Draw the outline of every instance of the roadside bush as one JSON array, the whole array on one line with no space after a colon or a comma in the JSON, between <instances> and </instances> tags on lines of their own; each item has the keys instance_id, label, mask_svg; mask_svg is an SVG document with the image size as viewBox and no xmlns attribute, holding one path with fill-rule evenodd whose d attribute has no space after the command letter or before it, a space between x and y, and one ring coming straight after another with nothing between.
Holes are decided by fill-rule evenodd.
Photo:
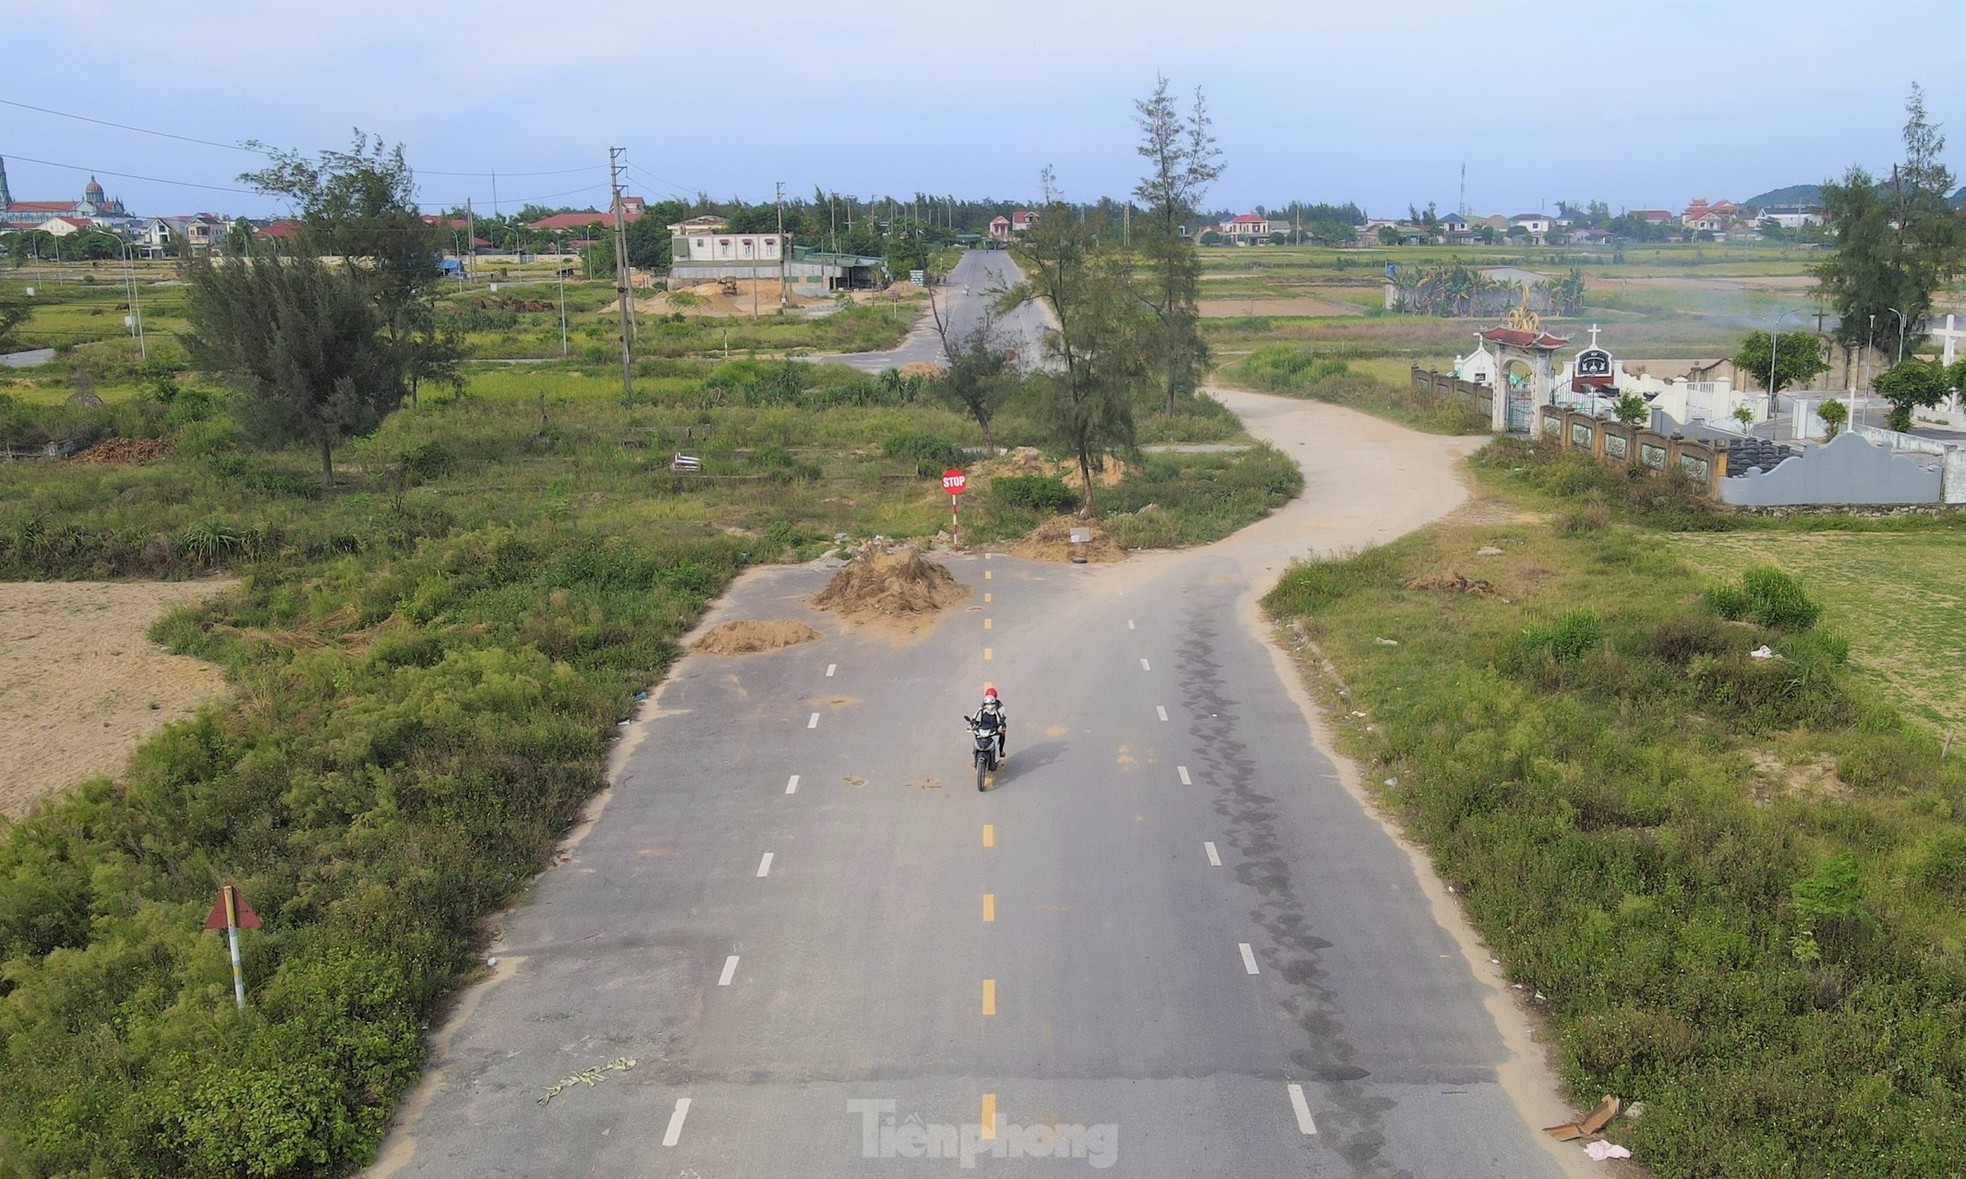
<instances>
[{"instance_id":1,"label":"roadside bush","mask_svg":"<svg viewBox=\"0 0 1966 1179\"><path fill-rule=\"evenodd\" d=\"M1575 663L1604 643L1605 631L1602 619L1594 612L1583 610L1567 612L1553 622L1531 626L1523 632L1522 643L1525 649L1538 655L1546 656L1560 663Z\"/></svg>"},{"instance_id":2,"label":"roadside bush","mask_svg":"<svg viewBox=\"0 0 1966 1179\"><path fill-rule=\"evenodd\" d=\"M991 481L989 493L992 498L1007 507L1026 510L1045 515L1057 515L1077 511L1081 498L1058 477L1031 474L998 476Z\"/></svg>"},{"instance_id":3,"label":"roadside bush","mask_svg":"<svg viewBox=\"0 0 1966 1179\"><path fill-rule=\"evenodd\" d=\"M1718 615L1731 620L1751 620L1765 626L1794 631L1805 631L1814 626L1821 613L1821 605L1810 598L1794 578L1774 566L1756 565L1743 571L1741 586L1714 586L1705 593L1706 602Z\"/></svg>"},{"instance_id":4,"label":"roadside bush","mask_svg":"<svg viewBox=\"0 0 1966 1179\"><path fill-rule=\"evenodd\" d=\"M926 477L940 477L944 471L961 465L965 457L963 449L955 443L936 435L920 433L907 433L890 437L882 446L883 453L890 457L910 460L914 463L917 474Z\"/></svg>"}]
</instances>

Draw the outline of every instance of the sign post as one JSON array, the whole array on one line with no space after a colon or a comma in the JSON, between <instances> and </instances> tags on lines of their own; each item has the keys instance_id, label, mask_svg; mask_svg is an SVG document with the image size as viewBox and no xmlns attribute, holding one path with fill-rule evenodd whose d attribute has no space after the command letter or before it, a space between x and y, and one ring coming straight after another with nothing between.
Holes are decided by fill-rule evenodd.
<instances>
[{"instance_id":1,"label":"sign post","mask_svg":"<svg viewBox=\"0 0 1966 1179\"><path fill-rule=\"evenodd\" d=\"M961 470L952 468L944 472L943 487L951 497L952 523L952 546L960 548L959 516L958 509L959 498L966 488L966 476Z\"/></svg>"},{"instance_id":2,"label":"sign post","mask_svg":"<svg viewBox=\"0 0 1966 1179\"><path fill-rule=\"evenodd\" d=\"M221 894L204 924L205 929L224 929L227 934L236 1005L242 1011L245 1007L245 996L238 935L239 928L260 928L261 922L235 884L227 883L222 886Z\"/></svg>"}]
</instances>

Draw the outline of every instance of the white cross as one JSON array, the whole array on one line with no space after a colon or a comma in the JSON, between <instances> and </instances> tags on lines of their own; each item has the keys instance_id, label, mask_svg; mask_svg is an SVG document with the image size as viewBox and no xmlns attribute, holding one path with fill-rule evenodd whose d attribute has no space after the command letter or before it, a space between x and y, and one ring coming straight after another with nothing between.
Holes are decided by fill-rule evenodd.
<instances>
[{"instance_id":1,"label":"white cross","mask_svg":"<svg viewBox=\"0 0 1966 1179\"><path fill-rule=\"evenodd\" d=\"M1598 345L1598 337L1601 329L1594 323L1589 330L1591 335L1591 346L1594 350Z\"/></svg>"},{"instance_id":2,"label":"white cross","mask_svg":"<svg viewBox=\"0 0 1966 1179\"><path fill-rule=\"evenodd\" d=\"M1966 339L1966 329L1960 329L1955 326L1956 315L1948 314L1946 318L1946 327L1942 330L1933 330L1930 334L1943 339L1943 353L1942 362L1949 367L1955 361L1957 340Z\"/></svg>"}]
</instances>

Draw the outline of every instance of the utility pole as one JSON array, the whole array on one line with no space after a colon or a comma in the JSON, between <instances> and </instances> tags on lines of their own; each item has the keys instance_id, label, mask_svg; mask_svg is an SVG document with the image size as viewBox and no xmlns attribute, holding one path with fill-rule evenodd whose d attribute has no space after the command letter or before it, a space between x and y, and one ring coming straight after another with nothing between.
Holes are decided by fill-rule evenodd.
<instances>
[{"instance_id":1,"label":"utility pole","mask_svg":"<svg viewBox=\"0 0 1966 1179\"><path fill-rule=\"evenodd\" d=\"M781 310L789 306L787 282L786 257L788 248L784 227L784 182L776 182L777 220L778 224L779 246L780 304Z\"/></svg>"},{"instance_id":2,"label":"utility pole","mask_svg":"<svg viewBox=\"0 0 1966 1179\"><path fill-rule=\"evenodd\" d=\"M621 195L620 174L622 167L619 160L625 149L610 147L611 206L614 223L615 254L622 367L623 397L631 400L633 393L629 319L630 281Z\"/></svg>"},{"instance_id":3,"label":"utility pole","mask_svg":"<svg viewBox=\"0 0 1966 1179\"><path fill-rule=\"evenodd\" d=\"M463 258L475 258L475 219L471 199L467 198L466 206L467 220L467 229L462 254ZM469 279L472 267L468 264L461 261L461 272L464 278Z\"/></svg>"}]
</instances>

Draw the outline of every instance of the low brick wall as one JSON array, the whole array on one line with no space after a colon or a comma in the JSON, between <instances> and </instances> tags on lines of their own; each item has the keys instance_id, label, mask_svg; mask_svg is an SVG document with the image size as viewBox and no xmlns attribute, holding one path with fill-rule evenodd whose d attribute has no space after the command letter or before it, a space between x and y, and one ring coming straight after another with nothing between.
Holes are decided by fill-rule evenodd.
<instances>
[{"instance_id":1,"label":"low brick wall","mask_svg":"<svg viewBox=\"0 0 1966 1179\"><path fill-rule=\"evenodd\" d=\"M1697 439L1668 436L1648 428L1628 426L1557 406L1539 407L1536 436L1547 442L1587 453L1607 465L1638 468L1657 474L1675 470L1703 489L1706 495L1718 499L1719 482L1726 477L1727 450Z\"/></svg>"},{"instance_id":2,"label":"low brick wall","mask_svg":"<svg viewBox=\"0 0 1966 1179\"><path fill-rule=\"evenodd\" d=\"M1422 369L1416 365L1410 368L1412 380L1416 387L1439 398L1455 397L1468 404L1485 419L1492 420L1494 391L1488 386L1459 380L1448 374Z\"/></svg>"}]
</instances>

